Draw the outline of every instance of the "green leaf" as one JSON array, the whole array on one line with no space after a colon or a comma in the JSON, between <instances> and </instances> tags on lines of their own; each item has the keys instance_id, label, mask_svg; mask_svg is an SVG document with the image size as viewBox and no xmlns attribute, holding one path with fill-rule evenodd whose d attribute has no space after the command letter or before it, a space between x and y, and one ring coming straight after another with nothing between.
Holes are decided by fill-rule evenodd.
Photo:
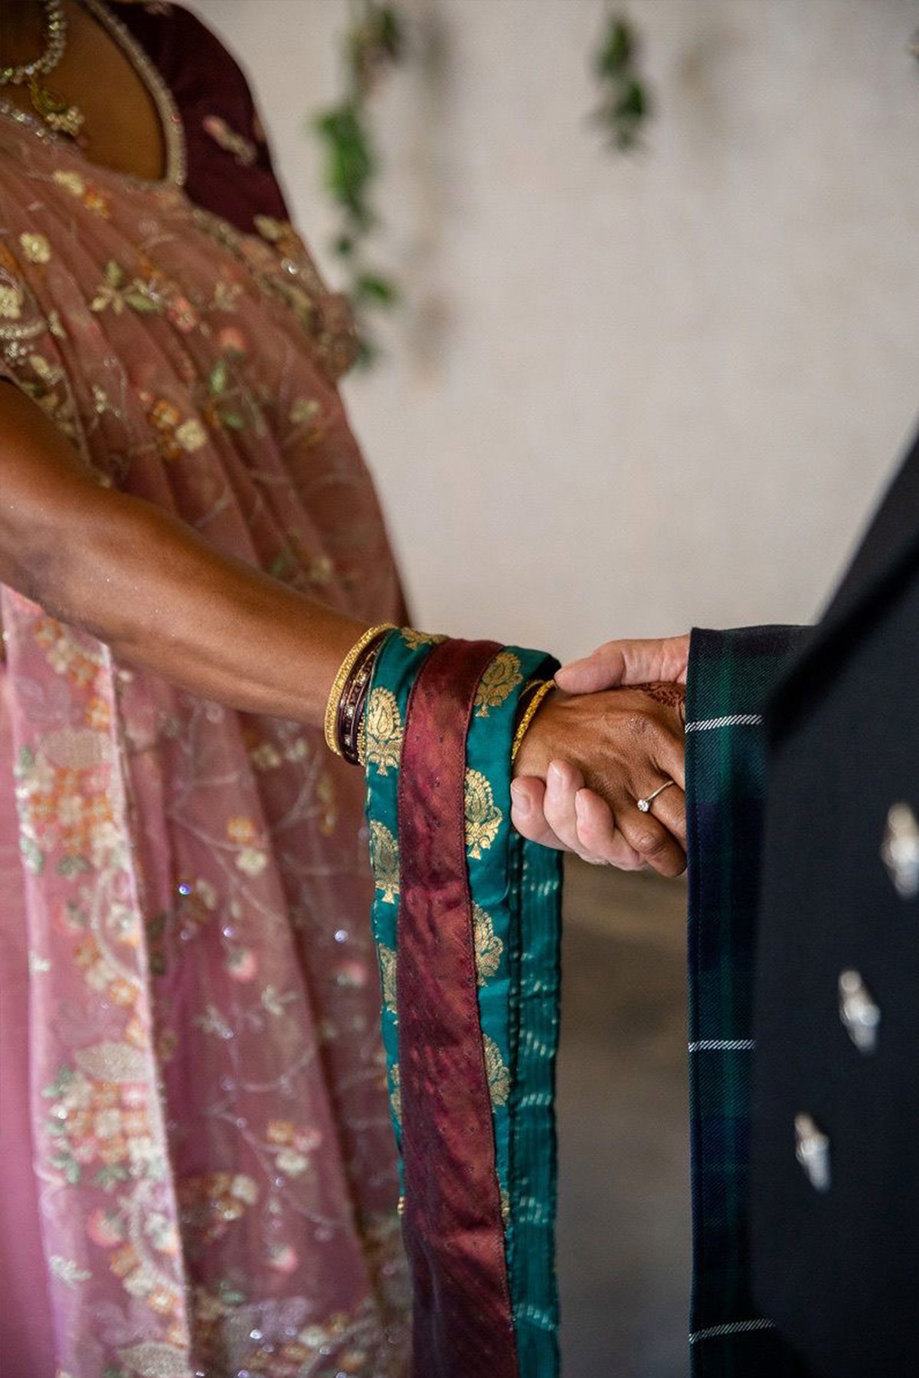
<instances>
[{"instance_id":1,"label":"green leaf","mask_svg":"<svg viewBox=\"0 0 919 1378\"><path fill-rule=\"evenodd\" d=\"M44 869L45 855L34 839L23 836L20 840L20 850L25 866L35 875L41 875Z\"/></svg>"},{"instance_id":2,"label":"green leaf","mask_svg":"<svg viewBox=\"0 0 919 1378\"><path fill-rule=\"evenodd\" d=\"M130 1179L130 1174L124 1166L116 1164L102 1166L93 1177L93 1184L100 1189L110 1192L122 1183Z\"/></svg>"},{"instance_id":3,"label":"green leaf","mask_svg":"<svg viewBox=\"0 0 919 1378\"><path fill-rule=\"evenodd\" d=\"M282 548L270 564L267 572L276 579L284 579L292 572L295 562L289 549Z\"/></svg>"},{"instance_id":4,"label":"green leaf","mask_svg":"<svg viewBox=\"0 0 919 1378\"><path fill-rule=\"evenodd\" d=\"M212 396L217 396L225 390L228 381L229 371L226 361L221 359L213 367L208 377L208 387Z\"/></svg>"},{"instance_id":5,"label":"green leaf","mask_svg":"<svg viewBox=\"0 0 919 1378\"><path fill-rule=\"evenodd\" d=\"M55 869L57 874L66 878L70 878L77 874L91 869L88 860L81 856L63 856L58 861Z\"/></svg>"},{"instance_id":6,"label":"green leaf","mask_svg":"<svg viewBox=\"0 0 919 1378\"><path fill-rule=\"evenodd\" d=\"M19 751L16 764L15 772L18 777L22 776L32 769L35 763L35 754L32 748L28 746L22 746Z\"/></svg>"},{"instance_id":7,"label":"green leaf","mask_svg":"<svg viewBox=\"0 0 919 1378\"><path fill-rule=\"evenodd\" d=\"M116 260L109 260L104 269L104 279L107 285L117 290L122 284L124 280L124 272Z\"/></svg>"},{"instance_id":8,"label":"green leaf","mask_svg":"<svg viewBox=\"0 0 919 1378\"><path fill-rule=\"evenodd\" d=\"M246 423L245 418L238 413L233 411L220 410L218 414L220 421L227 428L239 432L246 429Z\"/></svg>"},{"instance_id":9,"label":"green leaf","mask_svg":"<svg viewBox=\"0 0 919 1378\"><path fill-rule=\"evenodd\" d=\"M633 60L635 48L635 42L632 30L628 23L620 17L613 16L610 21L606 37L597 54L596 63L598 74L602 76L615 76L623 72Z\"/></svg>"},{"instance_id":10,"label":"green leaf","mask_svg":"<svg viewBox=\"0 0 919 1378\"><path fill-rule=\"evenodd\" d=\"M161 304L143 293L138 291L132 291L125 294L124 299L131 308L141 314L161 314L163 309Z\"/></svg>"},{"instance_id":11,"label":"green leaf","mask_svg":"<svg viewBox=\"0 0 919 1378\"><path fill-rule=\"evenodd\" d=\"M62 1171L66 1181L71 1185L78 1185L82 1176L81 1165L68 1153L57 1153L51 1155L50 1161L52 1165Z\"/></svg>"},{"instance_id":12,"label":"green leaf","mask_svg":"<svg viewBox=\"0 0 919 1378\"><path fill-rule=\"evenodd\" d=\"M56 1099L62 1096L74 1079L75 1073L74 1068L64 1065L59 1068L55 1081L44 1088L41 1093L45 1098Z\"/></svg>"},{"instance_id":13,"label":"green leaf","mask_svg":"<svg viewBox=\"0 0 919 1378\"><path fill-rule=\"evenodd\" d=\"M641 83L634 79L628 82L615 107L614 114L621 119L630 119L637 122L644 118L648 111L648 103L645 91Z\"/></svg>"},{"instance_id":14,"label":"green leaf","mask_svg":"<svg viewBox=\"0 0 919 1378\"><path fill-rule=\"evenodd\" d=\"M393 306L398 300L398 293L394 284L388 280L375 274L367 273L358 276L352 289L352 296L358 304L371 303L385 307Z\"/></svg>"}]
</instances>

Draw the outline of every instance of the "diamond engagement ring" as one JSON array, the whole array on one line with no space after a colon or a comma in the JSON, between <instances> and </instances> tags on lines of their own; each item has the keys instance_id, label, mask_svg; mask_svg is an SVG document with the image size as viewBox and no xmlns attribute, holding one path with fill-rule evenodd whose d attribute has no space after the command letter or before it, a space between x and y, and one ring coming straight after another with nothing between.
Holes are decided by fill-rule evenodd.
<instances>
[{"instance_id":1,"label":"diamond engagement ring","mask_svg":"<svg viewBox=\"0 0 919 1378\"><path fill-rule=\"evenodd\" d=\"M650 812L652 802L665 790L676 783L673 779L669 779L645 798L641 798L636 801L638 810L643 813Z\"/></svg>"}]
</instances>

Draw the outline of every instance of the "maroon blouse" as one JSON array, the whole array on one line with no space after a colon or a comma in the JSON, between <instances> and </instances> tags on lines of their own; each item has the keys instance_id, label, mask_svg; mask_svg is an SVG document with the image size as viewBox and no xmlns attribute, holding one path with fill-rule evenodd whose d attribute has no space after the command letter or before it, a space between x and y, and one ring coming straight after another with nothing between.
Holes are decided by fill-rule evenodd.
<instances>
[{"instance_id":1,"label":"maroon blouse","mask_svg":"<svg viewBox=\"0 0 919 1378\"><path fill-rule=\"evenodd\" d=\"M287 220L288 211L272 165L270 154L246 77L239 66L214 33L193 14L177 4L163 3L114 5L113 10L153 63L171 92L183 122L187 159L186 190L193 203L222 217L243 232L252 232L256 214Z\"/></svg>"}]
</instances>

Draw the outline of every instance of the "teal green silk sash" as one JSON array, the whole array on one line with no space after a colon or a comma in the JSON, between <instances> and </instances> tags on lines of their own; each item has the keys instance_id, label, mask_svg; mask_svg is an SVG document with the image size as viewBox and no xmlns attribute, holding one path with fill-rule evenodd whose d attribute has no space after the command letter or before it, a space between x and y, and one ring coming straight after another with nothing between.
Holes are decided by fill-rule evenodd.
<instances>
[{"instance_id":1,"label":"teal green silk sash","mask_svg":"<svg viewBox=\"0 0 919 1378\"><path fill-rule=\"evenodd\" d=\"M428 1378L553 1378L558 1371L558 1312L554 1265L556 1178L554 1078L558 1031L561 862L559 854L524 842L510 825L510 757L518 700L529 680L551 676L556 665L538 652L400 633L390 634L378 658L366 711L367 818L376 888L372 916L383 998L382 1024L393 1125L401 1155L405 1233L415 1284L415 1373Z\"/></svg>"}]
</instances>

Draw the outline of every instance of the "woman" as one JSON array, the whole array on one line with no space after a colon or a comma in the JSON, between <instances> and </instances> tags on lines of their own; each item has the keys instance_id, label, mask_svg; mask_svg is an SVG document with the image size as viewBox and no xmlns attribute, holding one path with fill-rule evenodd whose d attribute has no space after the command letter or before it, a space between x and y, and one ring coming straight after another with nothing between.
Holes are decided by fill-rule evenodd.
<instances>
[{"instance_id":1,"label":"woman","mask_svg":"<svg viewBox=\"0 0 919 1378\"><path fill-rule=\"evenodd\" d=\"M353 684L335 673L369 628L399 617L399 588L375 497L334 388L353 351L346 311L322 286L288 222L244 80L222 47L190 14L165 3L109 7L99 0L3 0L0 24L0 373L12 386L0 387L0 593L6 661L0 676L0 819L4 1204L0 1225L0 1352L16 1378L67 1375L404 1374L407 1361L406 1278L395 1211L396 1181L367 910L372 892L361 828L362 778L326 750L321 729L330 694ZM544 777L553 755L566 755L617 808L623 835L662 870L680 869L678 789L661 795L659 822L634 807L658 776L680 778L679 724L672 710L636 694L570 701L551 693L518 745L517 770Z\"/></svg>"}]
</instances>

